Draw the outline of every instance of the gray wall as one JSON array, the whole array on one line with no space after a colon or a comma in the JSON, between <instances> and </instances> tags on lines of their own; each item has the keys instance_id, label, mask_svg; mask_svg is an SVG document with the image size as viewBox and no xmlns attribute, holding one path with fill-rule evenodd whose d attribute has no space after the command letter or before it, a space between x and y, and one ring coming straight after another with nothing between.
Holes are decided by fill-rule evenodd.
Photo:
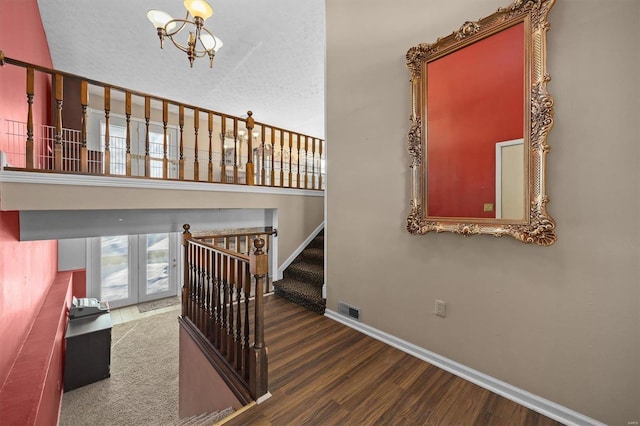
<instances>
[{"instance_id":1,"label":"gray wall","mask_svg":"<svg viewBox=\"0 0 640 426\"><path fill-rule=\"evenodd\" d=\"M362 322L603 422L623 425L640 419L639 217L640 3L636 0L559 0L551 12L548 52L549 89L556 102L555 123L548 140L552 149L548 162L547 191L550 198L549 211L557 222L558 242L547 248L522 244L511 238L480 236L468 238L451 234L409 235L405 230L410 181L406 143L410 102L409 75L404 63L407 48L449 34L464 22L489 15L509 0L404 0L392 3L378 0L327 0L327 109L328 171L326 228L328 308L337 311L338 300L361 307ZM443 319L432 315L435 298L448 302L448 317Z\"/></svg>"}]
</instances>

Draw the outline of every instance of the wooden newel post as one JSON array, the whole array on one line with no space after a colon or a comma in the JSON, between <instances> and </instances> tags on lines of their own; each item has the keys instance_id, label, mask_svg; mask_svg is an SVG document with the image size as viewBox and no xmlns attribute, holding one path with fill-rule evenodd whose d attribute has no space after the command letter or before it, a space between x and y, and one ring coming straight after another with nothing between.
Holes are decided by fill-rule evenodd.
<instances>
[{"instance_id":1,"label":"wooden newel post","mask_svg":"<svg viewBox=\"0 0 640 426\"><path fill-rule=\"evenodd\" d=\"M252 110L247 112L248 117L246 121L247 134L248 146L248 151L246 169L246 185L254 185L254 165L252 161L253 155L253 151L252 144L253 134L252 132L255 125L255 121L252 117Z\"/></svg>"},{"instance_id":2,"label":"wooden newel post","mask_svg":"<svg viewBox=\"0 0 640 426\"><path fill-rule=\"evenodd\" d=\"M268 381L267 370L268 365L267 360L267 351L264 340L264 283L268 276L268 255L263 250L265 243L264 239L256 238L254 241L255 252L250 255L250 270L255 279L255 320L253 352L251 358L250 378L249 383L251 395L255 400L267 393L267 385Z\"/></svg>"},{"instance_id":3,"label":"wooden newel post","mask_svg":"<svg viewBox=\"0 0 640 426\"><path fill-rule=\"evenodd\" d=\"M186 317L188 312L189 292L189 272L190 268L189 261L189 252L188 241L191 237L190 228L190 224L184 224L183 227L184 230L183 235L184 257L184 263L183 267L184 271L183 283L182 292L182 315Z\"/></svg>"}]
</instances>

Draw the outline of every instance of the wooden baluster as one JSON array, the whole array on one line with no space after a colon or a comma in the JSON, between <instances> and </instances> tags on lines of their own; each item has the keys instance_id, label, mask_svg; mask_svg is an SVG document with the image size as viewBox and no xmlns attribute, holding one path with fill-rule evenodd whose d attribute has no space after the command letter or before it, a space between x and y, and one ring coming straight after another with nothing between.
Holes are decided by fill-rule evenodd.
<instances>
[{"instance_id":1,"label":"wooden baluster","mask_svg":"<svg viewBox=\"0 0 640 426\"><path fill-rule=\"evenodd\" d=\"M208 327L209 305L209 282L210 278L209 261L209 255L210 251L209 247L204 249L203 264L204 275L203 284L202 295L203 299L202 302L203 308L202 323L202 327L203 333L207 338L209 331Z\"/></svg>"},{"instance_id":2,"label":"wooden baluster","mask_svg":"<svg viewBox=\"0 0 640 426\"><path fill-rule=\"evenodd\" d=\"M233 122L234 149L234 156L233 179L233 183L237 184L238 182L238 136L238 123L237 118L234 117Z\"/></svg>"},{"instance_id":3,"label":"wooden baluster","mask_svg":"<svg viewBox=\"0 0 640 426\"><path fill-rule=\"evenodd\" d=\"M204 249L202 246L198 246L198 274L196 278L197 280L196 291L194 295L194 299L196 308L195 317L197 326L200 331L202 331L202 298L202 289L204 286L204 263L202 260L204 256Z\"/></svg>"},{"instance_id":4,"label":"wooden baluster","mask_svg":"<svg viewBox=\"0 0 640 426\"><path fill-rule=\"evenodd\" d=\"M209 308L210 310L209 300L210 292L209 294L210 282L210 274L209 261L210 249L206 248L204 251L203 267L204 271L203 298L203 305L202 328L203 334L209 341Z\"/></svg>"},{"instance_id":5,"label":"wooden baluster","mask_svg":"<svg viewBox=\"0 0 640 426\"><path fill-rule=\"evenodd\" d=\"M318 189L321 190L322 188L322 164L323 144L324 142L321 140L319 140L319 164L318 166L319 170Z\"/></svg>"},{"instance_id":6,"label":"wooden baluster","mask_svg":"<svg viewBox=\"0 0 640 426\"><path fill-rule=\"evenodd\" d=\"M293 184L292 183L293 181L292 164L293 140L293 135L290 131L289 134L289 169L288 182L288 186L289 188L293 188Z\"/></svg>"},{"instance_id":7,"label":"wooden baluster","mask_svg":"<svg viewBox=\"0 0 640 426\"><path fill-rule=\"evenodd\" d=\"M265 145L265 137L266 129L264 125L262 125L261 128L261 142L262 162L262 166L261 173L260 184L264 186L266 185L266 166Z\"/></svg>"},{"instance_id":8,"label":"wooden baluster","mask_svg":"<svg viewBox=\"0 0 640 426\"><path fill-rule=\"evenodd\" d=\"M198 313L199 319L199 327L202 332L205 333L206 304L205 303L206 299L205 295L206 285L206 255L207 249L202 247L200 249L200 259L199 257L201 274L200 279L198 297L199 304L200 309Z\"/></svg>"},{"instance_id":9,"label":"wooden baluster","mask_svg":"<svg viewBox=\"0 0 640 426\"><path fill-rule=\"evenodd\" d=\"M255 121L252 116L252 110L247 112L248 117L246 121L248 148L247 162L246 167L246 185L255 185L255 177L253 159L253 150L252 146L253 136L252 132L255 125Z\"/></svg>"},{"instance_id":10,"label":"wooden baluster","mask_svg":"<svg viewBox=\"0 0 640 426\"><path fill-rule=\"evenodd\" d=\"M220 350L223 355L226 355L228 352L228 346L227 333L228 329L227 320L228 290L229 284L229 258L226 254L223 257L223 280L222 297L221 328L221 338L220 343L221 345Z\"/></svg>"},{"instance_id":11,"label":"wooden baluster","mask_svg":"<svg viewBox=\"0 0 640 426\"><path fill-rule=\"evenodd\" d=\"M265 249L262 250L268 255L270 250L271 240L271 234L266 234L264 235L259 236L259 238L263 238L265 242ZM265 285L266 285L265 290L266 294L271 292L271 278L267 274Z\"/></svg>"},{"instance_id":12,"label":"wooden baluster","mask_svg":"<svg viewBox=\"0 0 640 426\"><path fill-rule=\"evenodd\" d=\"M315 157L316 151L316 138L312 138L312 168L311 185L311 189L316 189L315 185L316 181L315 177L316 161Z\"/></svg>"},{"instance_id":13,"label":"wooden baluster","mask_svg":"<svg viewBox=\"0 0 640 426\"><path fill-rule=\"evenodd\" d=\"M87 135L87 117L88 95L88 84L86 80L82 80L80 84L81 112L81 136L80 159L80 171L85 173L89 171L88 162Z\"/></svg>"},{"instance_id":14,"label":"wooden baluster","mask_svg":"<svg viewBox=\"0 0 640 426\"><path fill-rule=\"evenodd\" d=\"M228 311L228 326L226 334L228 351L227 354L227 359L231 365L234 365L235 359L235 350L234 335L235 337L234 323L235 319L234 314L234 297L236 284L236 269L237 259L233 258L230 258L229 271L229 288Z\"/></svg>"},{"instance_id":15,"label":"wooden baluster","mask_svg":"<svg viewBox=\"0 0 640 426\"><path fill-rule=\"evenodd\" d=\"M199 330L202 330L202 309L201 302L202 281L203 271L202 264L203 248L198 245L197 248L197 255L196 257L197 267L196 284L194 294L194 302L195 307L194 316L194 322Z\"/></svg>"},{"instance_id":16,"label":"wooden baluster","mask_svg":"<svg viewBox=\"0 0 640 426\"><path fill-rule=\"evenodd\" d=\"M271 127L271 160L270 181L270 186L275 186L275 176L274 172L275 160L275 129Z\"/></svg>"},{"instance_id":17,"label":"wooden baluster","mask_svg":"<svg viewBox=\"0 0 640 426\"><path fill-rule=\"evenodd\" d=\"M193 281L191 297L192 303L191 319L198 329L199 327L199 317L198 312L199 308L198 303L198 297L197 297L199 289L200 273L200 265L199 263L201 247L198 245L194 245L194 256L193 254L194 266Z\"/></svg>"},{"instance_id":18,"label":"wooden baluster","mask_svg":"<svg viewBox=\"0 0 640 426\"><path fill-rule=\"evenodd\" d=\"M225 278L223 265L225 258L221 253L216 253L216 269L218 278L216 284L216 297L215 326L215 337L216 347L221 350L222 345L221 342L222 340L221 335L222 307L224 302L222 296L223 296L222 292L223 284Z\"/></svg>"},{"instance_id":19,"label":"wooden baluster","mask_svg":"<svg viewBox=\"0 0 640 426\"><path fill-rule=\"evenodd\" d=\"M198 157L199 151L198 143L199 121L199 109L194 107L194 136L195 140L194 153L194 181L199 181L199 164Z\"/></svg>"},{"instance_id":20,"label":"wooden baluster","mask_svg":"<svg viewBox=\"0 0 640 426\"><path fill-rule=\"evenodd\" d=\"M194 316L195 322L199 330L202 330L202 299L203 277L203 261L202 263L204 249L200 246L197 246L197 267L198 265L196 280L196 286L194 294L195 308Z\"/></svg>"},{"instance_id":21,"label":"wooden baluster","mask_svg":"<svg viewBox=\"0 0 640 426\"><path fill-rule=\"evenodd\" d=\"M35 91L35 84L34 69L30 67L26 69L26 92L28 105L27 126L26 155L26 162L25 166L27 170L34 170L34 139L33 106Z\"/></svg>"},{"instance_id":22,"label":"wooden baluster","mask_svg":"<svg viewBox=\"0 0 640 426\"><path fill-rule=\"evenodd\" d=\"M214 127L213 126L213 113L208 111L208 134L209 138L208 153L208 182L213 182L213 161L212 163L213 155L213 150L212 139Z\"/></svg>"},{"instance_id":23,"label":"wooden baluster","mask_svg":"<svg viewBox=\"0 0 640 426\"><path fill-rule=\"evenodd\" d=\"M221 183L227 183L226 174L226 159L225 146L226 124L226 116L222 115L221 118Z\"/></svg>"},{"instance_id":24,"label":"wooden baluster","mask_svg":"<svg viewBox=\"0 0 640 426\"><path fill-rule=\"evenodd\" d=\"M251 357L250 376L249 384L251 396L256 399L267 393L268 373L267 352L264 340L264 297L263 292L265 279L268 274L268 255L264 253L263 248L265 243L263 239L257 238L254 242L255 250L250 258L251 272L255 279L256 284L255 293L254 337L253 352Z\"/></svg>"},{"instance_id":25,"label":"wooden baluster","mask_svg":"<svg viewBox=\"0 0 640 426\"><path fill-rule=\"evenodd\" d=\"M194 244L191 244L191 248L190 255L191 259L190 266L191 266L190 271L189 294L188 293L189 302L188 317L197 327L197 323L195 315L195 300L194 295L196 291L197 285L197 277L198 273L197 268L197 264L198 246Z\"/></svg>"},{"instance_id":26,"label":"wooden baluster","mask_svg":"<svg viewBox=\"0 0 640 426\"><path fill-rule=\"evenodd\" d=\"M105 122L104 160L104 173L109 176L110 173L110 125L109 121L110 109L110 87L105 85L104 90L104 100Z\"/></svg>"},{"instance_id":27,"label":"wooden baluster","mask_svg":"<svg viewBox=\"0 0 640 426\"><path fill-rule=\"evenodd\" d=\"M168 102L165 100L163 100L163 119L162 117L163 125L163 179L168 179L168 137L167 133L168 119Z\"/></svg>"},{"instance_id":28,"label":"wooden baluster","mask_svg":"<svg viewBox=\"0 0 640 426\"><path fill-rule=\"evenodd\" d=\"M217 283L218 279L217 270L217 253L212 250L211 253L211 272L212 276L211 285L210 308L210 314L209 318L210 326L210 342L215 345L216 340L215 327L215 312L217 304Z\"/></svg>"},{"instance_id":29,"label":"wooden baluster","mask_svg":"<svg viewBox=\"0 0 640 426\"><path fill-rule=\"evenodd\" d=\"M125 94L125 105L126 127L126 176L132 176L132 169L131 146L131 128L130 121L132 106L131 97L131 93L127 91Z\"/></svg>"},{"instance_id":30,"label":"wooden baluster","mask_svg":"<svg viewBox=\"0 0 640 426\"><path fill-rule=\"evenodd\" d=\"M151 177L151 170L150 147L150 130L149 128L150 124L151 108L150 104L151 100L149 96L145 96L145 150L145 168L144 177Z\"/></svg>"},{"instance_id":31,"label":"wooden baluster","mask_svg":"<svg viewBox=\"0 0 640 426\"><path fill-rule=\"evenodd\" d=\"M190 268L189 265L190 261L189 250L189 245L188 241L191 237L190 228L190 224L184 224L183 227L184 231L183 232L184 261L185 261L182 294L182 315L187 317L188 307L188 297L189 277L190 279L189 272Z\"/></svg>"},{"instance_id":32,"label":"wooden baluster","mask_svg":"<svg viewBox=\"0 0 640 426\"><path fill-rule=\"evenodd\" d=\"M63 156L62 133L62 116L63 94L63 76L59 74L55 74L55 87L56 109L54 149L54 170L59 171L63 170Z\"/></svg>"},{"instance_id":33,"label":"wooden baluster","mask_svg":"<svg viewBox=\"0 0 640 426\"><path fill-rule=\"evenodd\" d=\"M245 304L244 311L245 315L244 316L243 355L243 377L247 382L249 381L250 359L251 352L250 339L250 326L249 305L251 289L251 281L250 264L243 264L244 269L243 278L244 300Z\"/></svg>"},{"instance_id":34,"label":"wooden baluster","mask_svg":"<svg viewBox=\"0 0 640 426\"><path fill-rule=\"evenodd\" d=\"M242 367L242 316L241 312L242 302L243 276L243 270L244 263L240 261L237 261L237 269L236 292L236 312L237 316L236 321L236 327L234 340L235 346L235 367L236 371L241 371Z\"/></svg>"},{"instance_id":35,"label":"wooden baluster","mask_svg":"<svg viewBox=\"0 0 640 426\"><path fill-rule=\"evenodd\" d=\"M297 171L296 186L297 188L301 188L301 175L300 171L301 143L301 135L297 133Z\"/></svg>"},{"instance_id":36,"label":"wooden baluster","mask_svg":"<svg viewBox=\"0 0 640 426\"><path fill-rule=\"evenodd\" d=\"M190 307L189 316L192 321L197 327L197 318L196 311L197 313L196 297L198 285L198 277L199 273L198 268L198 264L199 246L195 245L192 245L192 265L191 278L190 289L191 289L189 297L190 297Z\"/></svg>"},{"instance_id":37,"label":"wooden baluster","mask_svg":"<svg viewBox=\"0 0 640 426\"><path fill-rule=\"evenodd\" d=\"M183 139L184 119L184 105L180 104L179 107L179 180L184 180L184 166L185 162L184 157L184 143Z\"/></svg>"},{"instance_id":38,"label":"wooden baluster","mask_svg":"<svg viewBox=\"0 0 640 426\"><path fill-rule=\"evenodd\" d=\"M305 158L304 162L305 166L304 171L304 189L308 189L308 136L305 135L305 143L304 147L305 151Z\"/></svg>"},{"instance_id":39,"label":"wooden baluster","mask_svg":"<svg viewBox=\"0 0 640 426\"><path fill-rule=\"evenodd\" d=\"M284 131L280 129L280 183L279 187L284 187L284 135Z\"/></svg>"}]
</instances>

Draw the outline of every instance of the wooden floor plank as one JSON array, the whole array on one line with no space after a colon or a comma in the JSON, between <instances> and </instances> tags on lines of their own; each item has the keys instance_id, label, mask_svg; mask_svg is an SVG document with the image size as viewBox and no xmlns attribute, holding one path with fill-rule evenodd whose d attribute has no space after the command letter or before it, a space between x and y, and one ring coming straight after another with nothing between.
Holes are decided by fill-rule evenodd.
<instances>
[{"instance_id":1,"label":"wooden floor plank","mask_svg":"<svg viewBox=\"0 0 640 426\"><path fill-rule=\"evenodd\" d=\"M228 421L226 425L470 425L557 425L560 424L535 412L332 320L311 312L274 295L265 298L265 336L269 359L269 389L273 397Z\"/></svg>"}]
</instances>

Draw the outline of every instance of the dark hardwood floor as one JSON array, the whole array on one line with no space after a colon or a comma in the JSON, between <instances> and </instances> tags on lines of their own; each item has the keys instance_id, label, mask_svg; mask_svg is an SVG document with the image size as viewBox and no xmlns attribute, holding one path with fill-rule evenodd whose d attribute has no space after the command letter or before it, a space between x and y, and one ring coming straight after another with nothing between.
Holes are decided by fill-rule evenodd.
<instances>
[{"instance_id":1,"label":"dark hardwood floor","mask_svg":"<svg viewBox=\"0 0 640 426\"><path fill-rule=\"evenodd\" d=\"M228 421L225 425L476 425L558 425L559 423L385 344L330 319L308 311L277 296L267 296L265 300L265 332L269 361L269 389L273 396L262 404L251 408Z\"/></svg>"}]
</instances>

